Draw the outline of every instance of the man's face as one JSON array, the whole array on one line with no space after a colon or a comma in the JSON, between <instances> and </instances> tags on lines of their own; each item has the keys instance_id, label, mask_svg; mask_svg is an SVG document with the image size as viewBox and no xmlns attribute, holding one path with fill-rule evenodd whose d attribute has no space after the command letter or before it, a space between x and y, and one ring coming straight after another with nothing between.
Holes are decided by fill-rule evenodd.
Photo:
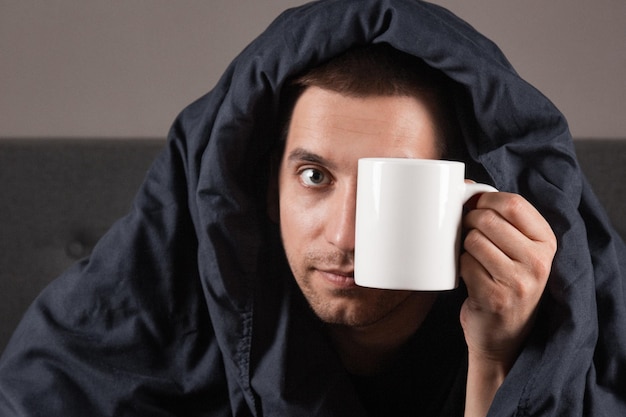
<instances>
[{"instance_id":1,"label":"man's face","mask_svg":"<svg viewBox=\"0 0 626 417\"><path fill-rule=\"evenodd\" d=\"M357 164L358 158L369 157L439 158L433 115L427 104L413 97L372 96L364 98L348 97L316 87L308 87L296 102L287 138L278 178L280 227L287 258L298 285L316 314L325 322L355 326L361 326L376 323L394 314L400 305L410 297L410 292L370 289L356 286L353 277Z\"/></svg>"}]
</instances>

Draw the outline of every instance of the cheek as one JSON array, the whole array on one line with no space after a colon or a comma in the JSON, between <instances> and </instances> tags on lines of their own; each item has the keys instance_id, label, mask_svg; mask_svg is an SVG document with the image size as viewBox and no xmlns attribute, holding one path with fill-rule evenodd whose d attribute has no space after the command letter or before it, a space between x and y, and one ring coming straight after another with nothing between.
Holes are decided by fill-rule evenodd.
<instances>
[{"instance_id":1,"label":"cheek","mask_svg":"<svg viewBox=\"0 0 626 417\"><path fill-rule=\"evenodd\" d=\"M303 275L303 272L306 268L306 255L310 242L308 226L305 221L306 216L305 212L296 207L292 202L280 199L280 226L282 242L286 257L296 281Z\"/></svg>"},{"instance_id":2,"label":"cheek","mask_svg":"<svg viewBox=\"0 0 626 417\"><path fill-rule=\"evenodd\" d=\"M307 211L300 207L297 201L290 199L281 198L279 210L280 214L280 226L283 239L290 242L294 241L296 242L306 235L309 227L307 224Z\"/></svg>"},{"instance_id":3,"label":"cheek","mask_svg":"<svg viewBox=\"0 0 626 417\"><path fill-rule=\"evenodd\" d=\"M286 251L290 252L297 251L299 247L303 251L312 249L314 242L321 234L323 221L319 218L318 214L320 210L319 204L309 201L305 197L293 198L284 195L279 199L280 227L283 241Z\"/></svg>"}]
</instances>

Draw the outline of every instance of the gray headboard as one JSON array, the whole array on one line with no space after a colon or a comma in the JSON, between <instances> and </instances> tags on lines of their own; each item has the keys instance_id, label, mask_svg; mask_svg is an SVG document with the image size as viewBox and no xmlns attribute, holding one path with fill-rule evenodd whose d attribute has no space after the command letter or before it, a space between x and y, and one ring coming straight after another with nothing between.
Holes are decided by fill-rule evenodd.
<instances>
[{"instance_id":1,"label":"gray headboard","mask_svg":"<svg viewBox=\"0 0 626 417\"><path fill-rule=\"evenodd\" d=\"M92 139L88 140L70 139L0 139L0 351L3 349L16 324L27 307L46 284L79 259L89 254L94 244L113 222L129 210L133 198L152 161L165 144L163 139ZM626 139L620 140L578 140L576 144L581 164L619 232L626 237L626 220L622 214L626 203Z\"/></svg>"}]
</instances>

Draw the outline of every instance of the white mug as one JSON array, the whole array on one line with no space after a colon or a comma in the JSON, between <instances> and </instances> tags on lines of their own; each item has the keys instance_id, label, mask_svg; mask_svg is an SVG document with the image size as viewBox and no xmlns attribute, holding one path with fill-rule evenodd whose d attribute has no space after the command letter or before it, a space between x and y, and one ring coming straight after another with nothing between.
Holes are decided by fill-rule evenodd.
<instances>
[{"instance_id":1,"label":"white mug","mask_svg":"<svg viewBox=\"0 0 626 417\"><path fill-rule=\"evenodd\" d=\"M458 266L463 206L474 194L498 191L489 185L465 182L465 163L452 161L394 158L365 158L358 161L358 173L356 207L354 278L357 285L374 288L425 291L438 291L457 288L459 279Z\"/></svg>"}]
</instances>

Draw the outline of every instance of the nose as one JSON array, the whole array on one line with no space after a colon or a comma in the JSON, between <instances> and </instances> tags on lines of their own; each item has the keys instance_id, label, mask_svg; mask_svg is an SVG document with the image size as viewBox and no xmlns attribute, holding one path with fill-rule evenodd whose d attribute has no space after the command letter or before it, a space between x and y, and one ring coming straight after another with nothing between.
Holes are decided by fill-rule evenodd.
<instances>
[{"instance_id":1,"label":"nose","mask_svg":"<svg viewBox=\"0 0 626 417\"><path fill-rule=\"evenodd\" d=\"M333 201L330 211L327 215L327 221L325 231L327 241L342 251L348 253L353 253L355 244L355 227L356 205L356 184L352 184L342 189L337 189L332 197Z\"/></svg>"}]
</instances>

